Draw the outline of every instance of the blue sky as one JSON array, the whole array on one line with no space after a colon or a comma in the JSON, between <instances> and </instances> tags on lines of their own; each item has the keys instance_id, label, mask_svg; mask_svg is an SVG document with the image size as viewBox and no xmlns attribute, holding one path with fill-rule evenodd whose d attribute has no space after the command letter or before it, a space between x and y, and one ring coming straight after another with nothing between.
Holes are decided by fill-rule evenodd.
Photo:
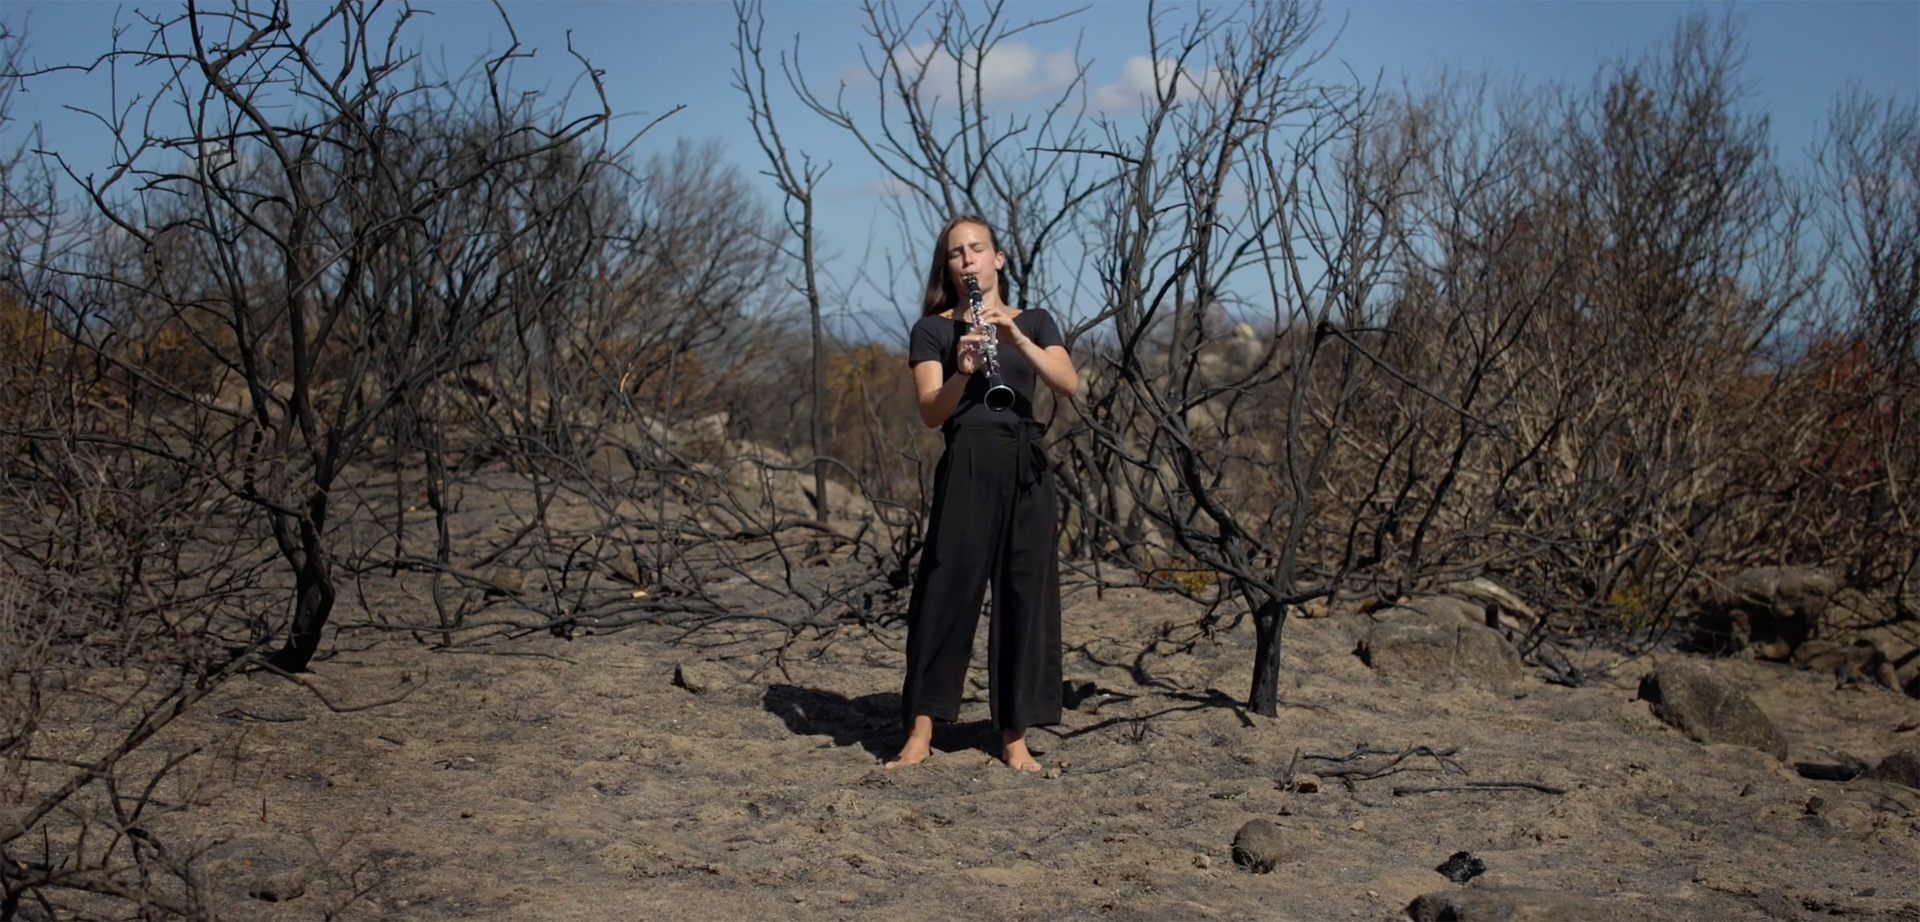
<instances>
[{"instance_id":1,"label":"blue sky","mask_svg":"<svg viewBox=\"0 0 1920 922\"><path fill-rule=\"evenodd\" d=\"M676 138L719 139L731 160L751 174L765 167L747 126L744 101L732 87L734 21L730 3L615 0L549 0L505 4L522 43L538 52L515 76L520 87L561 89L577 69L566 53L567 39L605 73L611 100L629 133L678 104L686 106L636 145L641 155L668 150ZM1719 12L1722 6L1650 0L1483 2L1382 0L1327 4L1323 10L1325 39L1341 28L1331 59L1363 75L1417 82L1441 67L1488 72L1513 81L1588 83L1603 64L1655 49L1668 40L1676 23L1691 11ZM1798 158L1816 136L1830 100L1852 83L1883 96L1911 98L1920 90L1920 1L1776 0L1735 4L1748 54L1743 73L1752 93L1750 104L1771 114L1776 149L1788 160ZM875 248L889 249L901 235L875 191L880 175L849 142L796 105L779 112L790 145L834 166L821 190L821 228L833 258L830 269L853 301L881 297L875 289L851 290L855 269L877 273ZM1033 67L1007 79L1045 84L1048 64L1077 46L1095 95L1125 87L1128 60L1147 54L1146 3L1107 2L1020 37ZM864 17L858 4L844 0L792 0L767 5L768 50L789 49L796 34L808 77L824 88L859 70ZM103 162L107 138L101 127L61 107L106 108L111 99L105 79L61 75L35 82L19 100L4 148L12 149L30 123L44 122L47 143L83 169ZM26 22L32 59L44 64L88 59L106 47L116 14L125 22L134 8L172 10L179 4L6 1L0 13L16 26ZM506 33L491 3L425 2L434 15L414 36L424 48L459 66L506 45ZM1008 5L1009 18L1044 18L1078 7L1069 3L1027 2ZM917 267L922 241L905 241L906 266ZM1161 9L1176 17L1191 7L1170 3Z\"/></svg>"}]
</instances>

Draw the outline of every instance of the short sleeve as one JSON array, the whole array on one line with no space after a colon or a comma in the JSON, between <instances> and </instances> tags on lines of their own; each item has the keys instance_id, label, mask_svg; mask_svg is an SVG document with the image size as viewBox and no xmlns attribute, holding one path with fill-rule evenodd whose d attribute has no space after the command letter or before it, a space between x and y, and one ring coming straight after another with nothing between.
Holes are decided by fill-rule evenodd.
<instances>
[{"instance_id":1,"label":"short sleeve","mask_svg":"<svg viewBox=\"0 0 1920 922\"><path fill-rule=\"evenodd\" d=\"M1037 309L1030 312L1034 317L1031 328L1027 332L1029 337L1038 345L1043 348L1066 345L1063 336L1050 312L1042 309Z\"/></svg>"},{"instance_id":2,"label":"short sleeve","mask_svg":"<svg viewBox=\"0 0 1920 922\"><path fill-rule=\"evenodd\" d=\"M941 324L930 323L924 318L913 326L910 337L908 362L909 366L929 361L944 363L951 346L942 335Z\"/></svg>"}]
</instances>

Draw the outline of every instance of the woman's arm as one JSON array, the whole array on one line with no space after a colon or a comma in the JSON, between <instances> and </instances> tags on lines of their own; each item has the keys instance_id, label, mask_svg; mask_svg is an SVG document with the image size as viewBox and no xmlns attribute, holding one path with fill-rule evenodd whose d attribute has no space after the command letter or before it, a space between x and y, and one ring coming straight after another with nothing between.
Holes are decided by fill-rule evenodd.
<instances>
[{"instance_id":1,"label":"woman's arm","mask_svg":"<svg viewBox=\"0 0 1920 922\"><path fill-rule=\"evenodd\" d=\"M1080 381L1069 352L1064 346L1041 347L1010 321L1005 325L1011 329L1014 344L1034 367L1037 377L1061 397L1071 398L1077 393Z\"/></svg>"},{"instance_id":2,"label":"woman's arm","mask_svg":"<svg viewBox=\"0 0 1920 922\"><path fill-rule=\"evenodd\" d=\"M944 369L942 362L930 360L913 363L912 368L923 424L929 428L939 428L955 410L964 394L970 376L977 371L980 364L979 346L985 339L985 334L969 334L960 337L957 347L957 373L943 379Z\"/></svg>"}]
</instances>

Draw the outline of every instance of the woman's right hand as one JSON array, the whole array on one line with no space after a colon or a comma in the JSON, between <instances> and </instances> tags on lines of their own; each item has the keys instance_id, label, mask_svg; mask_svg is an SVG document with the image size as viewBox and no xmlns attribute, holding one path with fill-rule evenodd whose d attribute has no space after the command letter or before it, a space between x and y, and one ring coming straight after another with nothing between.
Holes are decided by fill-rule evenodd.
<instances>
[{"instance_id":1,"label":"woman's right hand","mask_svg":"<svg viewBox=\"0 0 1920 922\"><path fill-rule=\"evenodd\" d=\"M957 353L957 364L959 373L970 375L978 372L984 363L982 354L987 333L967 333L960 338Z\"/></svg>"}]
</instances>

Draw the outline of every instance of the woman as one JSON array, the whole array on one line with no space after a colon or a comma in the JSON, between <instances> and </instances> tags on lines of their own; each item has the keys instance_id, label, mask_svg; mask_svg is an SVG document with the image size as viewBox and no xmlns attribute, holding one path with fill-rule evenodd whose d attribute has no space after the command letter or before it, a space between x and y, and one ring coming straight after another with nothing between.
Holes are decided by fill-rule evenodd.
<instances>
[{"instance_id":1,"label":"woman","mask_svg":"<svg viewBox=\"0 0 1920 922\"><path fill-rule=\"evenodd\" d=\"M1004 763L1033 773L1042 769L1025 744L1026 728L1058 722L1061 708L1060 611L1055 540L1056 500L1032 411L1036 381L1069 398L1078 390L1078 377L1057 325L1046 311L1013 309L1004 302L1006 257L986 220L965 215L949 221L938 237L928 276L922 316L912 329L909 357L923 424L942 429L947 446L935 472L935 490L928 530L908 612L907 668L902 706L909 739L887 768L920 763L930 755L934 719L956 720L983 592L992 584L989 654L990 712L1002 738ZM1010 408L988 407L988 335L995 337L999 380L1016 392ZM967 285L970 276L980 289L982 333L973 331Z\"/></svg>"}]
</instances>

